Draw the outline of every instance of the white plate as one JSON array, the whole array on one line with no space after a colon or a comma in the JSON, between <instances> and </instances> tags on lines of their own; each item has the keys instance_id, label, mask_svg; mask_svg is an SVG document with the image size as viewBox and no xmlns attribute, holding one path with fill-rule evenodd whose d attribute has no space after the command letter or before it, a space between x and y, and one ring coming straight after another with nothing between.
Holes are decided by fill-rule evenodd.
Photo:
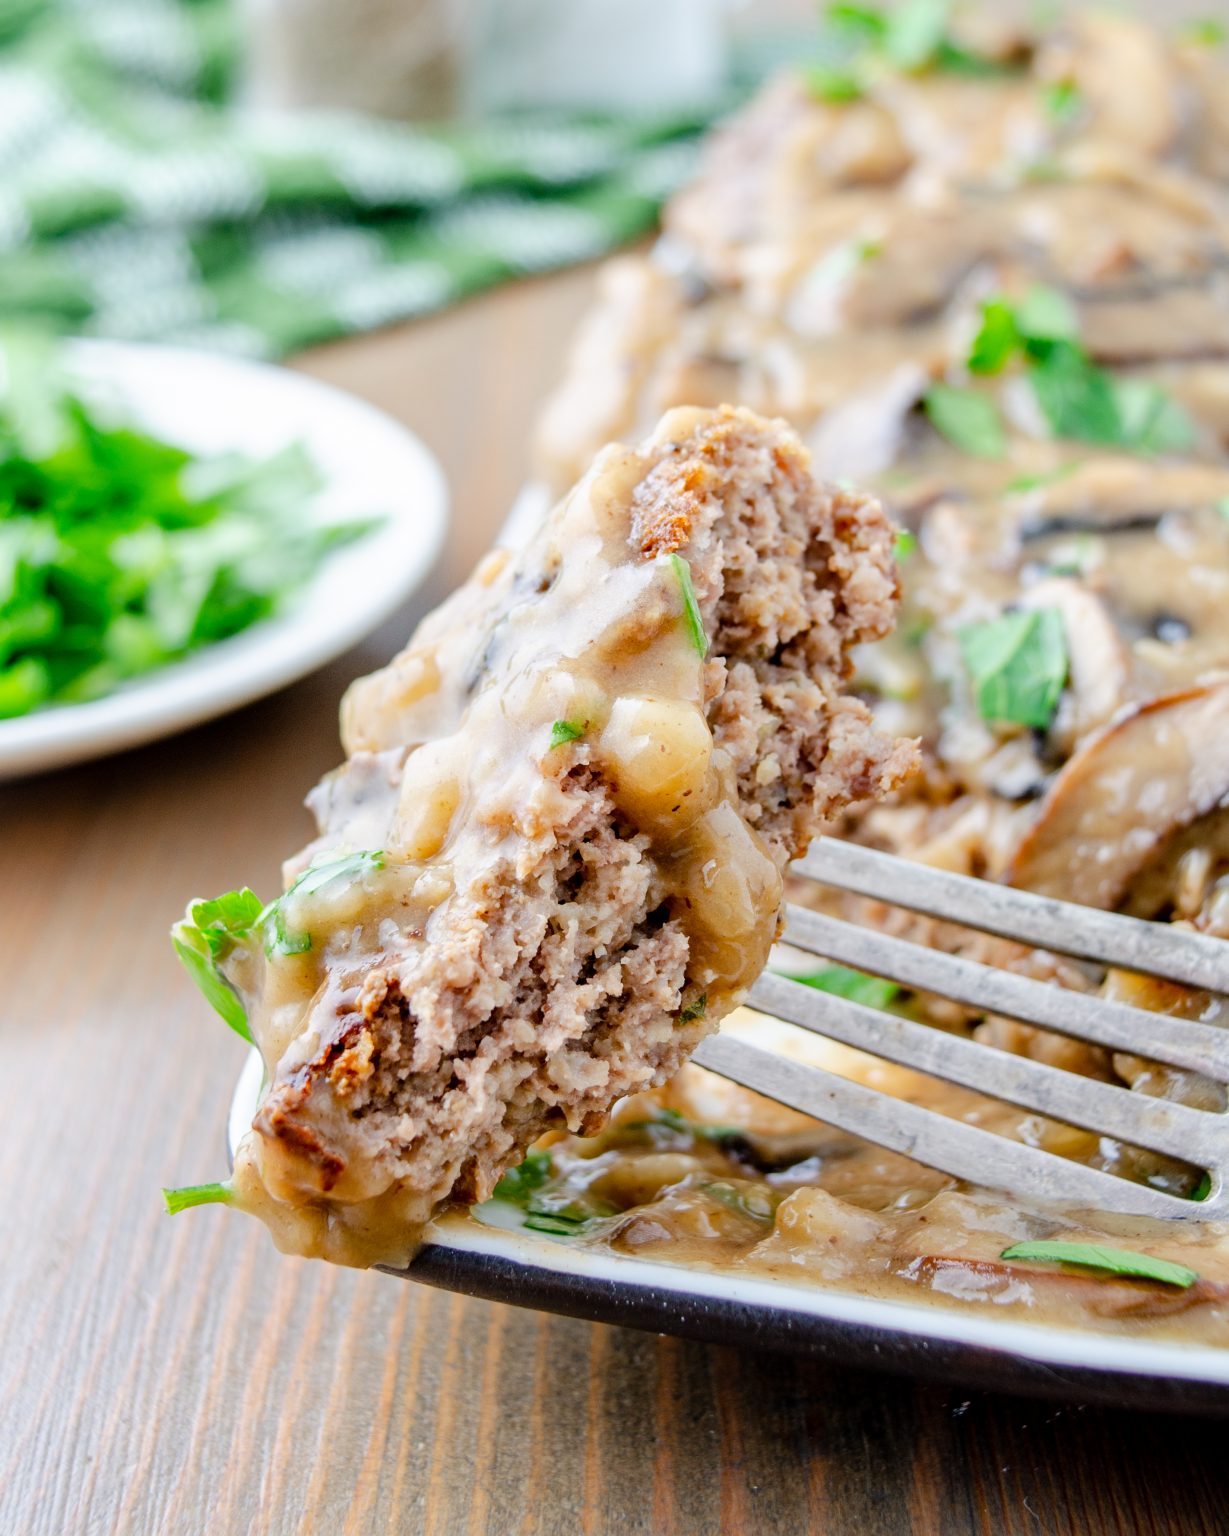
<instances>
[{"instance_id":1,"label":"white plate","mask_svg":"<svg viewBox=\"0 0 1229 1536\"><path fill-rule=\"evenodd\" d=\"M142 427L196 452L268 455L302 440L326 483L309 508L312 517L381 516L382 526L327 558L309 586L278 616L88 703L53 708L0 723L0 778L76 762L158 738L246 704L305 675L352 646L393 614L423 580L437 555L447 523L447 493L439 465L413 433L377 410L324 384L281 368L185 349L83 341L67 347L68 370L87 398L109 405Z\"/></svg>"},{"instance_id":2,"label":"white plate","mask_svg":"<svg viewBox=\"0 0 1229 1536\"><path fill-rule=\"evenodd\" d=\"M875 1298L807 1283L805 1274L761 1276L623 1255L522 1229L512 1207L493 1205L475 1215L453 1212L429 1224L425 1245L407 1268L386 1273L485 1298L600 1321L719 1342L763 1346L878 1370L888 1370L993 1390L1149 1409L1229 1415L1229 1349L1030 1323L995 1315L993 1305L952 1307ZM259 1054L252 1050L239 1079L227 1122L231 1157L252 1122L262 1088L263 1071Z\"/></svg>"}]
</instances>

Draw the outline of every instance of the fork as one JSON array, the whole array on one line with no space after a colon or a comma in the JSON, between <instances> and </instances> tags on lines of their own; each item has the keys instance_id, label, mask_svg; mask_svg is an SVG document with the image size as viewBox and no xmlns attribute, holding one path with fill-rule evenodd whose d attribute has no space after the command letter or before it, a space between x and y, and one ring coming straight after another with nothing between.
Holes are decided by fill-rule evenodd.
<instances>
[{"instance_id":1,"label":"fork","mask_svg":"<svg viewBox=\"0 0 1229 1536\"><path fill-rule=\"evenodd\" d=\"M1229 1115L1155 1098L1000 1050L765 972L750 991L748 1006L821 1036L1069 1124L1180 1159L1204 1170L1209 1181L1206 1199L1190 1200L1075 1162L883 1093L821 1067L803 1065L726 1034L710 1037L692 1054L692 1062L777 1102L965 1181L1048 1202L1137 1216L1208 1220L1229 1214ZM878 851L821 837L792 871L817 882L1038 948L1214 992L1229 993L1229 942L1206 935L1072 904L918 864ZM952 955L790 904L782 939L798 950L975 1008L1229 1082L1229 1030L1091 996Z\"/></svg>"}]
</instances>

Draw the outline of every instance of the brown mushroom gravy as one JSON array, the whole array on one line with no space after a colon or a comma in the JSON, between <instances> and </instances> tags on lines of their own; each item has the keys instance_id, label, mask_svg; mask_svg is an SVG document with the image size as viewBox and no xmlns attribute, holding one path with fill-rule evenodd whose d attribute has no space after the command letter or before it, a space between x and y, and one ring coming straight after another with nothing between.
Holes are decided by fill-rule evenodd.
<instances>
[{"instance_id":1,"label":"brown mushroom gravy","mask_svg":"<svg viewBox=\"0 0 1229 1536\"><path fill-rule=\"evenodd\" d=\"M894 636L860 649L857 680L884 729L922 737L926 772L886 803L843 818L842 835L942 867L1229 936L1229 206L1229 80L1225 50L1118 17L1086 15L1035 38L985 9L952 27L953 45L904 70L861 58L840 92L796 74L779 79L718 136L697 181L673 200L656 250L612 262L540 435L541 473L556 483L601 440L634 430L670 403L731 401L787 415L811 447L819 472L871 485L900 521L904 610ZM1229 1231L1198 1219L1169 1225L1023 1207L999 1192L969 1188L688 1068L665 1091L627 1104L597 1139L557 1138L509 1194L546 1233L653 1257L774 1272L860 1291L984 1307L1093 1326L1229 1343ZM955 1090L740 1011L726 1023L947 1113L1198 1200L1200 1171ZM879 1001L948 1029L1100 1079L1223 1113L1224 1090L1207 1080L890 988ZM1229 1002L1091 968L848 899L834 911L1063 985L1229 1025ZM1020 1238L1084 1239L1183 1260L1202 1276L1189 1290L1003 1261L999 1254ZM824 972L814 960L782 954L773 962L791 972Z\"/></svg>"}]
</instances>

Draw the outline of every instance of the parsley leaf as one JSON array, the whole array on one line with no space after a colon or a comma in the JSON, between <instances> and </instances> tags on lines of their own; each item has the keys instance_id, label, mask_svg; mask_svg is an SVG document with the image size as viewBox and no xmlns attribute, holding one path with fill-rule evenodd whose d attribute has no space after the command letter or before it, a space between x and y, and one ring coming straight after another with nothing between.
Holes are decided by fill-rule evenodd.
<instances>
[{"instance_id":1,"label":"parsley leaf","mask_svg":"<svg viewBox=\"0 0 1229 1536\"><path fill-rule=\"evenodd\" d=\"M1068 299L1057 290L1037 284L1015 303L1000 295L982 302L980 327L973 340L967 360L970 371L979 374L997 374L1017 355L1035 358L1045 357L1054 343L1073 339L1076 334L1076 315Z\"/></svg>"},{"instance_id":2,"label":"parsley leaf","mask_svg":"<svg viewBox=\"0 0 1229 1536\"><path fill-rule=\"evenodd\" d=\"M682 1008L678 1015L678 1022L683 1023L692 1022L705 1016L707 1005L707 991L700 994L689 1003Z\"/></svg>"},{"instance_id":3,"label":"parsley leaf","mask_svg":"<svg viewBox=\"0 0 1229 1536\"><path fill-rule=\"evenodd\" d=\"M825 17L838 42L880 56L897 69L907 72L919 72L931 68L946 72L976 76L998 75L1010 72L1011 66L997 60L976 54L954 40L948 30L952 0L904 0L886 14L877 6L836 2L826 6Z\"/></svg>"},{"instance_id":4,"label":"parsley leaf","mask_svg":"<svg viewBox=\"0 0 1229 1536\"><path fill-rule=\"evenodd\" d=\"M830 26L853 41L865 43L881 42L885 37L889 22L877 7L853 3L847 3L843 0L834 0L826 7L825 16Z\"/></svg>"},{"instance_id":5,"label":"parsley leaf","mask_svg":"<svg viewBox=\"0 0 1229 1536\"><path fill-rule=\"evenodd\" d=\"M902 563L910 557L916 550L918 546L917 535L911 530L904 528L899 528L895 534L894 545L894 556L898 563Z\"/></svg>"},{"instance_id":6,"label":"parsley leaf","mask_svg":"<svg viewBox=\"0 0 1229 1536\"><path fill-rule=\"evenodd\" d=\"M1059 342L1031 369L1030 380L1036 399L1055 435L1119 447L1145 454L1183 451L1190 448L1197 438L1194 423L1180 404L1156 382L1137 379L1117 379L1091 362L1076 344Z\"/></svg>"},{"instance_id":7,"label":"parsley leaf","mask_svg":"<svg viewBox=\"0 0 1229 1536\"><path fill-rule=\"evenodd\" d=\"M995 374L1002 370L1018 350L1020 339L1011 305L1003 299L990 299L982 304L981 323L971 345L967 361L970 372L981 375Z\"/></svg>"},{"instance_id":8,"label":"parsley leaf","mask_svg":"<svg viewBox=\"0 0 1229 1536\"><path fill-rule=\"evenodd\" d=\"M995 403L987 396L970 390L942 384L933 384L923 398L923 406L936 429L959 449L976 457L993 458L1002 456L1006 446L1003 428Z\"/></svg>"},{"instance_id":9,"label":"parsley leaf","mask_svg":"<svg viewBox=\"0 0 1229 1536\"><path fill-rule=\"evenodd\" d=\"M1035 398L1055 436L1109 445L1120 444L1122 434L1117 396L1111 376L1090 362L1079 347L1070 342L1056 345L1031 369L1030 380Z\"/></svg>"},{"instance_id":10,"label":"parsley leaf","mask_svg":"<svg viewBox=\"0 0 1229 1536\"><path fill-rule=\"evenodd\" d=\"M618 1128L622 1130L648 1133L655 1140L657 1132L667 1132L667 1139L674 1139L677 1146L677 1138L721 1143L744 1135L737 1127L706 1124L692 1121L673 1108L663 1107L655 1110L652 1118L628 1122Z\"/></svg>"},{"instance_id":11,"label":"parsley leaf","mask_svg":"<svg viewBox=\"0 0 1229 1536\"><path fill-rule=\"evenodd\" d=\"M992 722L1011 722L1038 729L1049 727L1068 673L1068 653L1061 613L1052 607L1007 613L996 619L963 627L957 634L964 663L973 684L977 707L983 719Z\"/></svg>"},{"instance_id":12,"label":"parsley leaf","mask_svg":"<svg viewBox=\"0 0 1229 1536\"><path fill-rule=\"evenodd\" d=\"M1183 1265L1134 1251L1096 1244L1053 1241L1022 1242L1003 1250L1000 1257L1007 1260L1017 1259L1059 1263L1097 1270L1120 1276L1151 1280L1185 1289L1194 1284L1200 1278L1197 1272Z\"/></svg>"},{"instance_id":13,"label":"parsley leaf","mask_svg":"<svg viewBox=\"0 0 1229 1536\"><path fill-rule=\"evenodd\" d=\"M1119 417L1120 439L1123 445L1143 453L1181 452L1193 446L1196 436L1194 424L1182 406L1159 385L1151 381L1136 379L1124 379L1115 382L1114 391Z\"/></svg>"},{"instance_id":14,"label":"parsley leaf","mask_svg":"<svg viewBox=\"0 0 1229 1536\"><path fill-rule=\"evenodd\" d=\"M526 1229L559 1236L575 1236L587 1223L588 1217L563 1211L531 1211L526 1215L523 1225Z\"/></svg>"},{"instance_id":15,"label":"parsley leaf","mask_svg":"<svg viewBox=\"0 0 1229 1536\"><path fill-rule=\"evenodd\" d=\"M1228 33L1225 23L1218 18L1207 17L1190 21L1179 30L1178 37L1180 41L1194 46L1209 47L1219 46L1225 42Z\"/></svg>"},{"instance_id":16,"label":"parsley leaf","mask_svg":"<svg viewBox=\"0 0 1229 1536\"><path fill-rule=\"evenodd\" d=\"M888 57L899 68L906 71L918 71L935 62L945 38L951 0L906 0L891 13L883 45Z\"/></svg>"},{"instance_id":17,"label":"parsley leaf","mask_svg":"<svg viewBox=\"0 0 1229 1536\"><path fill-rule=\"evenodd\" d=\"M239 941L248 935L262 913L260 902L251 890L243 888L212 899L192 901L184 919L172 926L171 937L175 951L203 995L228 1026L249 1043L253 1041L242 1000L221 971L220 964Z\"/></svg>"},{"instance_id":18,"label":"parsley leaf","mask_svg":"<svg viewBox=\"0 0 1229 1536\"><path fill-rule=\"evenodd\" d=\"M1070 460L1052 470L1013 477L1003 488L1004 494L1020 494L1043 488L1068 478L1080 468L1079 460Z\"/></svg>"},{"instance_id":19,"label":"parsley leaf","mask_svg":"<svg viewBox=\"0 0 1229 1536\"><path fill-rule=\"evenodd\" d=\"M558 1236L575 1236L582 1232L592 1220L615 1214L615 1208L585 1192L577 1199L565 1190L547 1188L554 1172L550 1150L530 1150L520 1165L504 1174L495 1188L493 1198L518 1206L525 1212L524 1228Z\"/></svg>"},{"instance_id":20,"label":"parsley leaf","mask_svg":"<svg viewBox=\"0 0 1229 1536\"><path fill-rule=\"evenodd\" d=\"M312 939L309 932L288 930L285 924L286 904L293 899L312 896L336 880L354 881L385 867L385 853L380 850L366 850L310 866L286 891L263 908L256 923L264 929L266 953L270 955L295 955L312 949Z\"/></svg>"},{"instance_id":21,"label":"parsley leaf","mask_svg":"<svg viewBox=\"0 0 1229 1536\"><path fill-rule=\"evenodd\" d=\"M720 1179L702 1186L704 1193L738 1214L757 1222L772 1223L777 1207L784 1197L784 1193L765 1189L753 1184L740 1184Z\"/></svg>"},{"instance_id":22,"label":"parsley leaf","mask_svg":"<svg viewBox=\"0 0 1229 1536\"><path fill-rule=\"evenodd\" d=\"M1059 290L1042 285L1033 285L1014 308L1014 322L1026 351L1034 355L1042 355L1050 343L1075 340L1078 334L1076 313L1069 299Z\"/></svg>"},{"instance_id":23,"label":"parsley leaf","mask_svg":"<svg viewBox=\"0 0 1229 1536\"><path fill-rule=\"evenodd\" d=\"M556 720L552 725L549 745L549 749L553 750L563 745L581 738L585 732L585 725L565 720Z\"/></svg>"},{"instance_id":24,"label":"parsley leaf","mask_svg":"<svg viewBox=\"0 0 1229 1536\"><path fill-rule=\"evenodd\" d=\"M494 1189L494 1197L511 1203L524 1205L532 1193L543 1185L551 1177L552 1167L551 1153L547 1150L530 1150L519 1165L509 1170L501 1178Z\"/></svg>"},{"instance_id":25,"label":"parsley leaf","mask_svg":"<svg viewBox=\"0 0 1229 1536\"><path fill-rule=\"evenodd\" d=\"M702 658L707 654L709 644L696 596L689 566L686 560L676 552L665 557L673 570L681 591L683 603L684 622L694 647Z\"/></svg>"},{"instance_id":26,"label":"parsley leaf","mask_svg":"<svg viewBox=\"0 0 1229 1536\"><path fill-rule=\"evenodd\" d=\"M815 64L803 68L803 78L809 90L818 100L831 104L842 104L861 98L865 93L865 85L857 72L850 68L840 68L828 65Z\"/></svg>"},{"instance_id":27,"label":"parsley leaf","mask_svg":"<svg viewBox=\"0 0 1229 1536\"><path fill-rule=\"evenodd\" d=\"M173 1215L192 1207L213 1203L230 1203L234 1198L235 1192L233 1184L230 1180L194 1186L189 1186L171 1189L163 1188L162 1192L167 1213Z\"/></svg>"},{"instance_id":28,"label":"parsley leaf","mask_svg":"<svg viewBox=\"0 0 1229 1536\"><path fill-rule=\"evenodd\" d=\"M1067 296L1052 288L1037 284L1015 302L1000 295L982 302L980 323L966 360L972 374L997 374L1018 357L1023 359L1037 405L1055 436L1120 447L1147 454L1186 450L1197 439L1194 424L1180 404L1157 383L1136 379L1118 379L1092 362L1078 341L1077 316ZM957 429L979 442L976 423L970 428L958 414ZM944 431L959 447L966 445L949 431Z\"/></svg>"},{"instance_id":29,"label":"parsley leaf","mask_svg":"<svg viewBox=\"0 0 1229 1536\"><path fill-rule=\"evenodd\" d=\"M1077 85L1071 80L1052 81L1044 87L1042 94L1042 103L1045 111L1052 120L1061 125L1069 124L1082 112L1084 105L1083 97Z\"/></svg>"},{"instance_id":30,"label":"parsley leaf","mask_svg":"<svg viewBox=\"0 0 1229 1536\"><path fill-rule=\"evenodd\" d=\"M831 964L815 972L798 974L786 972L781 973L796 982L879 1010L886 1009L900 994L901 988L894 983L842 965Z\"/></svg>"}]
</instances>

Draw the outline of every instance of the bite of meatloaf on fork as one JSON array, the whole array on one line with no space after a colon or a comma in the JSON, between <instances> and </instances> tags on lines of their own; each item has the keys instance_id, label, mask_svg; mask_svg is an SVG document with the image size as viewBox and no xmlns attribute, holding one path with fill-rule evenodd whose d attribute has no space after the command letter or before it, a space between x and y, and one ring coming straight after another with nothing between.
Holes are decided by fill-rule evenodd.
<instances>
[{"instance_id":1,"label":"bite of meatloaf on fork","mask_svg":"<svg viewBox=\"0 0 1229 1536\"><path fill-rule=\"evenodd\" d=\"M913 745L883 739L848 688L851 647L887 632L898 597L890 522L872 497L816 481L793 431L741 409L672 410L639 448L608 446L520 554L497 549L385 669L353 685L342 711L348 761L312 794L321 836L286 868L287 892L217 947L219 973L236 993L266 1064L267 1089L235 1163L234 1202L266 1219L280 1247L349 1263L406 1263L429 1217L447 1203L480 1202L545 1131L598 1129L617 1099L665 1081L749 990L777 934L783 872L821 825L853 801L881 795L912 768Z\"/></svg>"}]
</instances>

